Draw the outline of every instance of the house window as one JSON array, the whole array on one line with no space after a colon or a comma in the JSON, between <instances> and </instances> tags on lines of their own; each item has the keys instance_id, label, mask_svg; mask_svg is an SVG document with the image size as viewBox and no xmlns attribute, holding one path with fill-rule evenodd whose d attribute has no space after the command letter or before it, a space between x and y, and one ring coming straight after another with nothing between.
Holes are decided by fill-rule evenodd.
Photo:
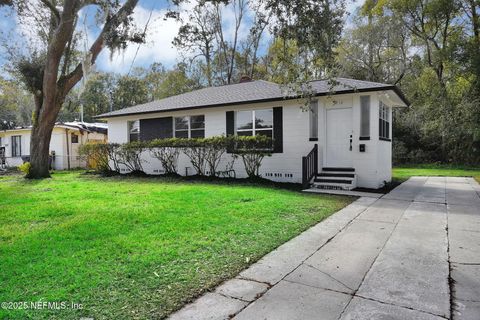
<instances>
[{"instance_id":1,"label":"house window","mask_svg":"<svg viewBox=\"0 0 480 320\"><path fill-rule=\"evenodd\" d=\"M77 144L79 141L79 136L75 134L72 133L71 136L71 143L73 144Z\"/></svg>"},{"instance_id":2,"label":"house window","mask_svg":"<svg viewBox=\"0 0 480 320\"><path fill-rule=\"evenodd\" d=\"M138 141L139 141L140 133L140 124L139 120L134 120L136 121L128 121L128 126L129 142Z\"/></svg>"},{"instance_id":3,"label":"house window","mask_svg":"<svg viewBox=\"0 0 480 320\"><path fill-rule=\"evenodd\" d=\"M205 138L205 115L197 115L195 116L174 117L174 121L175 137L180 138Z\"/></svg>"},{"instance_id":4,"label":"house window","mask_svg":"<svg viewBox=\"0 0 480 320\"><path fill-rule=\"evenodd\" d=\"M360 108L361 106L360 115L360 140L368 140L370 137L370 96L361 96L360 99Z\"/></svg>"},{"instance_id":5,"label":"house window","mask_svg":"<svg viewBox=\"0 0 480 320\"><path fill-rule=\"evenodd\" d=\"M379 113L379 138L382 139L390 139L390 121L389 123L390 116L389 107L387 106L382 102L380 102Z\"/></svg>"},{"instance_id":6,"label":"house window","mask_svg":"<svg viewBox=\"0 0 480 320\"><path fill-rule=\"evenodd\" d=\"M315 100L310 103L309 121L310 125L310 141L318 141L318 102L319 101Z\"/></svg>"},{"instance_id":7,"label":"house window","mask_svg":"<svg viewBox=\"0 0 480 320\"><path fill-rule=\"evenodd\" d=\"M12 157L20 157L21 155L21 136L17 135L18 136L13 136L11 137L12 143Z\"/></svg>"},{"instance_id":8,"label":"house window","mask_svg":"<svg viewBox=\"0 0 480 320\"><path fill-rule=\"evenodd\" d=\"M273 138L273 109L262 109L264 110L244 111L236 111L236 134L239 136L247 136L264 135Z\"/></svg>"}]
</instances>

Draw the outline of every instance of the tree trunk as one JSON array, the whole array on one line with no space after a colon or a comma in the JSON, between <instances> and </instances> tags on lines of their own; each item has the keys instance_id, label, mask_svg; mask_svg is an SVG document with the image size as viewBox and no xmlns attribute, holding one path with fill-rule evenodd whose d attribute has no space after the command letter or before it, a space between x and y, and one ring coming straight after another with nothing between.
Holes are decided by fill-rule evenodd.
<instances>
[{"instance_id":1,"label":"tree trunk","mask_svg":"<svg viewBox=\"0 0 480 320\"><path fill-rule=\"evenodd\" d=\"M60 77L58 76L60 64L64 56L67 44L71 41L76 22L74 18L81 7L80 1L72 0L64 0L63 10L59 19L59 23L48 44L47 56L43 76L42 88L34 95L35 103L35 109L33 117L33 125L30 146L30 161L31 167L27 177L31 179L50 177L49 168L49 147L52 133L57 117L65 98L70 91L84 76L81 62L70 74L64 74L65 70ZM100 34L93 43L89 50L92 66L104 46L104 39L107 34L124 22L123 18L130 16L139 0L127 0L116 14L107 19Z\"/></svg>"},{"instance_id":2,"label":"tree trunk","mask_svg":"<svg viewBox=\"0 0 480 320\"><path fill-rule=\"evenodd\" d=\"M31 140L30 143L30 162L31 166L30 171L27 175L27 178L33 179L46 178L50 177L49 166L49 149L52 131L55 124L53 121L53 124L45 122L42 122L32 128Z\"/></svg>"},{"instance_id":3,"label":"tree trunk","mask_svg":"<svg viewBox=\"0 0 480 320\"><path fill-rule=\"evenodd\" d=\"M36 104L37 106L34 113L34 120L31 134L30 149L30 161L31 167L29 172L26 177L32 179L46 178L50 177L49 166L49 148L51 139L51 135L59 112L64 99L55 100L55 103L48 103L47 100L42 98L36 99Z\"/></svg>"}]
</instances>

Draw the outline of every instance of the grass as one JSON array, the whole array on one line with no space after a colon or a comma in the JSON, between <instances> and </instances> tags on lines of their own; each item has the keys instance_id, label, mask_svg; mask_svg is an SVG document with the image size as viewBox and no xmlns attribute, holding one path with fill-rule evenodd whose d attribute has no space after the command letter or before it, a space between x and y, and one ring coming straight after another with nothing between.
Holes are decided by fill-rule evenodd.
<instances>
[{"instance_id":1,"label":"grass","mask_svg":"<svg viewBox=\"0 0 480 320\"><path fill-rule=\"evenodd\" d=\"M471 167L465 166L446 165L432 164L421 164L419 165L412 165L396 166L393 170L393 177L395 180L402 181L406 180L412 176L459 176L474 177L480 184L480 168Z\"/></svg>"},{"instance_id":2,"label":"grass","mask_svg":"<svg viewBox=\"0 0 480 320\"><path fill-rule=\"evenodd\" d=\"M96 319L160 319L224 280L232 277L268 252L351 202L353 198L302 194L295 191L257 185L179 181L156 178L98 177L69 172L54 174L52 178L38 181L28 181L18 176L0 176L0 301L35 301L80 303L84 309L0 311L0 318L17 319L77 319L81 317L92 317Z\"/></svg>"}]
</instances>

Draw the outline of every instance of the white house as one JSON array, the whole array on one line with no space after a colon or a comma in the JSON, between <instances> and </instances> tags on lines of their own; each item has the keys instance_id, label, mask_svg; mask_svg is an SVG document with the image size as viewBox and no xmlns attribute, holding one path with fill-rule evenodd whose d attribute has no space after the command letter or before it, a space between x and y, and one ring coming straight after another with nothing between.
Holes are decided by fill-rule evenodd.
<instances>
[{"instance_id":1,"label":"white house","mask_svg":"<svg viewBox=\"0 0 480 320\"><path fill-rule=\"evenodd\" d=\"M50 145L50 153L52 160L51 167L56 170L63 170L67 169L85 167L87 162L79 156L79 146L86 143L107 142L107 124L98 123L66 122L68 123L60 123L56 124L53 130ZM31 127L19 128L0 131L0 165L8 167L18 166L29 159L30 149Z\"/></svg>"},{"instance_id":2,"label":"white house","mask_svg":"<svg viewBox=\"0 0 480 320\"><path fill-rule=\"evenodd\" d=\"M108 142L123 143L137 139L144 140L172 137L206 137L220 135L267 135L274 139L273 155L264 159L261 170L261 176L275 181L314 184L319 187L351 189L355 187L378 188L391 180L392 154L392 107L407 107L409 103L398 88L392 85L341 78L336 78L334 84L326 80L311 81L308 86L315 96L307 107L307 100L294 96L286 96L280 85L265 81L250 81L224 86L207 88L100 115L97 117L108 121ZM143 155L145 172L151 174L161 174L163 170L159 161L153 158L147 152ZM193 174L190 162L184 157L180 157L178 167L180 174ZM241 161L236 161L234 167L237 178L246 176ZM228 154L220 166L226 166L231 158Z\"/></svg>"}]
</instances>

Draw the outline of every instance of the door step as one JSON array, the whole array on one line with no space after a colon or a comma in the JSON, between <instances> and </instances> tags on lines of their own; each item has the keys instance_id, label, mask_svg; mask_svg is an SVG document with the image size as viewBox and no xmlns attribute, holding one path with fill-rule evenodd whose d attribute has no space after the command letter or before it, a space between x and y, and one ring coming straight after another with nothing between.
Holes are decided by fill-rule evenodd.
<instances>
[{"instance_id":1,"label":"door step","mask_svg":"<svg viewBox=\"0 0 480 320\"><path fill-rule=\"evenodd\" d=\"M312 184L313 188L329 190L353 190L356 186L356 176L354 168L336 167L324 167L321 172L317 174Z\"/></svg>"},{"instance_id":2,"label":"door step","mask_svg":"<svg viewBox=\"0 0 480 320\"><path fill-rule=\"evenodd\" d=\"M351 184L353 179L352 180L338 179L334 179L335 177L330 178L332 179L324 179L316 178L315 177L314 182L321 183L326 183L347 184Z\"/></svg>"},{"instance_id":3,"label":"door step","mask_svg":"<svg viewBox=\"0 0 480 320\"><path fill-rule=\"evenodd\" d=\"M354 168L346 167L324 167L323 166L322 171L329 172L355 172L355 170Z\"/></svg>"},{"instance_id":4,"label":"door step","mask_svg":"<svg viewBox=\"0 0 480 320\"><path fill-rule=\"evenodd\" d=\"M322 172L316 176L324 178L323 177L327 178L334 177L350 178L354 178L355 176L355 174L353 173L334 173L326 172Z\"/></svg>"}]
</instances>

